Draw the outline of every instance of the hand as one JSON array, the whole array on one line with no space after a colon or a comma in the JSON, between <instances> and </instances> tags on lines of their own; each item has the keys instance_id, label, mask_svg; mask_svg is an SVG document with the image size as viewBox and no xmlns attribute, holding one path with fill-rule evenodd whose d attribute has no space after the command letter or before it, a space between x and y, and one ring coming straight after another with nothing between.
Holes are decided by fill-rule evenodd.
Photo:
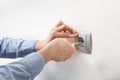
<instances>
[{"instance_id":1,"label":"hand","mask_svg":"<svg viewBox=\"0 0 120 80\"><path fill-rule=\"evenodd\" d=\"M51 31L47 39L49 41L53 40L55 38L76 38L78 35L78 33L77 33L70 27L61 21L59 21Z\"/></svg>"},{"instance_id":2,"label":"hand","mask_svg":"<svg viewBox=\"0 0 120 80\"><path fill-rule=\"evenodd\" d=\"M51 41L56 38L76 38L78 35L73 29L61 21L59 21L53 28L50 33L48 37L47 38L47 39L40 41L37 42L35 46L35 51L37 51L41 49L42 48Z\"/></svg>"},{"instance_id":3,"label":"hand","mask_svg":"<svg viewBox=\"0 0 120 80\"><path fill-rule=\"evenodd\" d=\"M51 60L58 61L56 62L60 61L64 61L70 58L75 51L76 51L75 47L76 46L70 43L65 39L61 38L57 38L55 39L50 42L44 47L37 52L39 53L43 56L45 63L46 63Z\"/></svg>"}]
</instances>

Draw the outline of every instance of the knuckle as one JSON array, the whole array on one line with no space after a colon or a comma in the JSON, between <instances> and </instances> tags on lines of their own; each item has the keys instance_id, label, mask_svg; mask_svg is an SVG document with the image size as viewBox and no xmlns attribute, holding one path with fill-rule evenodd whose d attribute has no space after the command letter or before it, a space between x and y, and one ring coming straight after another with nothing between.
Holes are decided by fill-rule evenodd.
<instances>
[{"instance_id":1,"label":"knuckle","mask_svg":"<svg viewBox=\"0 0 120 80\"><path fill-rule=\"evenodd\" d=\"M62 28L66 28L66 26L67 25L63 24Z\"/></svg>"},{"instance_id":2,"label":"knuckle","mask_svg":"<svg viewBox=\"0 0 120 80\"><path fill-rule=\"evenodd\" d=\"M51 34L54 39L56 36L56 31L52 31L52 32Z\"/></svg>"},{"instance_id":3,"label":"knuckle","mask_svg":"<svg viewBox=\"0 0 120 80\"><path fill-rule=\"evenodd\" d=\"M57 32L55 31L50 32L53 34L54 34Z\"/></svg>"}]
</instances>

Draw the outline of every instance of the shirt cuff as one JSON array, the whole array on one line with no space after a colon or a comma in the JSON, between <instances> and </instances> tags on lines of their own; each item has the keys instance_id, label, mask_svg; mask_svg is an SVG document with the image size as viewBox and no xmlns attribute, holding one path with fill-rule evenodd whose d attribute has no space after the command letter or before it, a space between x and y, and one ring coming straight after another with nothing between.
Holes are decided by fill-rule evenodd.
<instances>
[{"instance_id":1,"label":"shirt cuff","mask_svg":"<svg viewBox=\"0 0 120 80\"><path fill-rule=\"evenodd\" d=\"M25 40L19 48L18 55L16 56L23 57L33 52L35 52L35 45L38 40Z\"/></svg>"},{"instance_id":2,"label":"shirt cuff","mask_svg":"<svg viewBox=\"0 0 120 80\"><path fill-rule=\"evenodd\" d=\"M24 64L28 67L29 72L31 73L31 77L33 78L37 76L41 71L45 63L43 58L42 55L38 54L40 53L35 52L33 53L32 53L23 58L20 62Z\"/></svg>"}]
</instances>

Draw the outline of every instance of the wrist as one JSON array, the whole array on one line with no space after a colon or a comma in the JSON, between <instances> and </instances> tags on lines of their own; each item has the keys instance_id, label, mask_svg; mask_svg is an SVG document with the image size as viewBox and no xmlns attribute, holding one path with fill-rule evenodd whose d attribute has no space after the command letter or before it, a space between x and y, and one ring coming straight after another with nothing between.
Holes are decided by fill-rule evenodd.
<instances>
[{"instance_id":1,"label":"wrist","mask_svg":"<svg viewBox=\"0 0 120 80\"><path fill-rule=\"evenodd\" d=\"M38 41L40 40L38 40L35 45L35 51L37 51L43 48L47 43L47 41L45 40Z\"/></svg>"},{"instance_id":2,"label":"wrist","mask_svg":"<svg viewBox=\"0 0 120 80\"><path fill-rule=\"evenodd\" d=\"M49 50L47 50L43 48L44 49L39 50L38 53L43 56L45 63L45 64L51 60L51 56Z\"/></svg>"}]
</instances>

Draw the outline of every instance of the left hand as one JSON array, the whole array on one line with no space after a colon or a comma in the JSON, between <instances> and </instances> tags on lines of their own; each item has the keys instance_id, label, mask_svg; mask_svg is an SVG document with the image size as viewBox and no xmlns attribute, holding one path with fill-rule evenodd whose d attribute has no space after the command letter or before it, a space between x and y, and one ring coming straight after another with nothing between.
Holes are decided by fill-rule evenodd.
<instances>
[{"instance_id":1,"label":"left hand","mask_svg":"<svg viewBox=\"0 0 120 80\"><path fill-rule=\"evenodd\" d=\"M48 37L46 37L48 38L42 41L38 41L35 46L35 51L37 51L44 47L45 45L51 41L56 38L74 38L78 37L78 34L70 27L61 21L59 21L53 28L50 33Z\"/></svg>"}]
</instances>

